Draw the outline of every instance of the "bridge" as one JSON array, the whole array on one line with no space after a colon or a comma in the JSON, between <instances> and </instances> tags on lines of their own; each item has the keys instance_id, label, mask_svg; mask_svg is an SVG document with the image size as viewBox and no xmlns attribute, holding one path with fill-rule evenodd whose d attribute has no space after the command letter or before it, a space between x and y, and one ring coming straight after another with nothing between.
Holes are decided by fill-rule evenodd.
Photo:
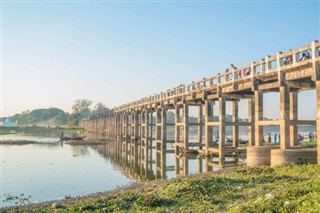
<instances>
[{"instance_id":1,"label":"bridge","mask_svg":"<svg viewBox=\"0 0 320 213\"><path fill-rule=\"evenodd\" d=\"M236 158L236 156L247 155L247 165L252 166L296 162L302 159L313 163L320 162L320 153L317 158L317 151L320 152L320 137L317 138L317 149L304 149L298 146L297 140L298 126L316 126L318 137L320 133L320 42L314 41L309 45L286 52L279 52L273 56L268 56L260 61L253 62L249 65L191 83L187 85L181 85L172 89L116 107L109 113L95 115L86 120L81 121L80 125L89 131L104 134L105 139L114 139L121 149L136 152L144 152L153 144L159 152L165 152L168 144L172 144L175 154L195 152L208 156L217 156L219 166L224 166L228 157ZM312 90L316 89L316 94L317 117L313 120L298 120L298 91ZM280 96L280 118L276 120L263 120L263 93L278 92ZM263 138L263 130L264 126L280 126L280 146L270 146L265 144ZM240 100L247 100L248 121L240 121L238 115ZM248 128L248 143L244 146L239 139L239 129L242 125ZM226 102L232 102L232 121L226 119ZM190 107L197 108L197 120L190 119ZM232 127L232 142L226 139L226 127ZM196 128L198 137L196 141L190 141L190 130L194 131ZM174 114L174 122L169 122L167 116L169 111ZM218 108L218 113L214 116L214 107ZM214 128L218 133L218 139L214 135ZM174 138L167 137L174 132Z\"/></svg>"}]
</instances>

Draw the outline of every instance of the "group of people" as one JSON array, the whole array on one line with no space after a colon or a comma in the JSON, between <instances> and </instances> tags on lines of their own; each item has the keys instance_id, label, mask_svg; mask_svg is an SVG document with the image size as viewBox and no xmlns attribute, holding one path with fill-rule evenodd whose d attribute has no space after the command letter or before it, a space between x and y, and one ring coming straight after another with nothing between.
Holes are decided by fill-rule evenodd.
<instances>
[{"instance_id":1,"label":"group of people","mask_svg":"<svg viewBox=\"0 0 320 213\"><path fill-rule=\"evenodd\" d=\"M317 138L317 134L312 132L309 132L308 134L304 136L299 133L297 137L297 141L299 142L305 140L305 139L310 141L311 142L316 140Z\"/></svg>"},{"instance_id":2,"label":"group of people","mask_svg":"<svg viewBox=\"0 0 320 213\"><path fill-rule=\"evenodd\" d=\"M263 139L264 142L271 143L272 141L271 133L267 133L267 134ZM278 141L280 141L280 134L275 133L273 137L274 140L273 141L274 143Z\"/></svg>"},{"instance_id":3,"label":"group of people","mask_svg":"<svg viewBox=\"0 0 320 213\"><path fill-rule=\"evenodd\" d=\"M317 138L317 134L312 132L309 132L307 135L303 136L303 135L299 133L297 136L297 141L300 142L306 139L307 140L309 140L311 142L316 140ZM268 143L275 142L273 143L278 142L280 142L280 134L274 133L273 138L273 142L272 139L272 134L270 133L268 133L264 136L263 141Z\"/></svg>"},{"instance_id":4,"label":"group of people","mask_svg":"<svg viewBox=\"0 0 320 213\"><path fill-rule=\"evenodd\" d=\"M306 60L311 58L311 56L309 52L308 51L304 51L303 53L302 51L301 58L298 60L301 61ZM286 57L285 57L283 61L284 66L285 65L288 65L293 63L293 57L294 56L290 55Z\"/></svg>"},{"instance_id":5,"label":"group of people","mask_svg":"<svg viewBox=\"0 0 320 213\"><path fill-rule=\"evenodd\" d=\"M235 78L241 78L242 76L242 71L240 70L236 73ZM249 68L246 70L245 71L244 75L247 76L251 74L251 68ZM231 66L232 72L233 72L238 69L237 67L232 64L229 66ZM226 79L227 81L232 80L232 76L229 75ZM230 71L228 67L225 72L228 73Z\"/></svg>"},{"instance_id":6,"label":"group of people","mask_svg":"<svg viewBox=\"0 0 320 213\"><path fill-rule=\"evenodd\" d=\"M240 78L244 75L245 76L249 76L251 73L251 68L247 68L243 73L241 70L236 73L235 74L235 78ZM301 61L306 60L311 58L310 52L306 50L307 51L302 52L301 57L298 61ZM283 65L288 65L293 63L293 55L289 55L283 59ZM238 69L237 67L232 64L230 64L232 71L233 72ZM226 77L226 81L228 81L232 80L232 75L227 75ZM228 67L225 71L225 73L228 73L230 71ZM318 54L320 55L320 49L317 51L319 52Z\"/></svg>"}]
</instances>

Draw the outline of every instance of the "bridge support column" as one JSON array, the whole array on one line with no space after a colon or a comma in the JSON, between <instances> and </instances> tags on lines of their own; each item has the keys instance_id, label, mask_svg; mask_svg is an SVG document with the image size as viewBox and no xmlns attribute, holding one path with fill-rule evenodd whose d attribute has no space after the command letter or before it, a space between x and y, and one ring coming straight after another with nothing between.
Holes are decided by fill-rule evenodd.
<instances>
[{"instance_id":1,"label":"bridge support column","mask_svg":"<svg viewBox=\"0 0 320 213\"><path fill-rule=\"evenodd\" d=\"M248 146L254 146L255 144L255 103L254 98L250 98L249 100L248 98L248 122L251 123L248 127Z\"/></svg>"},{"instance_id":2,"label":"bridge support column","mask_svg":"<svg viewBox=\"0 0 320 213\"><path fill-rule=\"evenodd\" d=\"M296 92L290 92L290 120L298 120L298 93ZM290 128L290 146L293 147L298 145L297 141L297 137L298 131L297 125L293 124L293 126L291 123Z\"/></svg>"},{"instance_id":3,"label":"bridge support column","mask_svg":"<svg viewBox=\"0 0 320 213\"><path fill-rule=\"evenodd\" d=\"M210 100L205 100L205 139L206 155L210 154L209 153L209 148L211 147L213 136L213 131L212 126L209 125L209 122L213 121L212 120L213 111L212 106L212 101Z\"/></svg>"},{"instance_id":4,"label":"bridge support column","mask_svg":"<svg viewBox=\"0 0 320 213\"><path fill-rule=\"evenodd\" d=\"M225 97L219 97L219 166L224 166L225 156L225 123L226 105L226 101Z\"/></svg>"},{"instance_id":5,"label":"bridge support column","mask_svg":"<svg viewBox=\"0 0 320 213\"><path fill-rule=\"evenodd\" d=\"M200 151L202 148L201 144L202 144L203 126L203 107L201 104L198 108L198 125L199 123L198 130L198 141L200 145L199 147Z\"/></svg>"},{"instance_id":6,"label":"bridge support column","mask_svg":"<svg viewBox=\"0 0 320 213\"><path fill-rule=\"evenodd\" d=\"M290 102L289 93L289 89L287 85L285 85L280 87L280 148L282 149L286 149L290 147L290 129L289 116Z\"/></svg>"},{"instance_id":7,"label":"bridge support column","mask_svg":"<svg viewBox=\"0 0 320 213\"><path fill-rule=\"evenodd\" d=\"M162 107L161 116L161 139L164 145L166 144L167 136L167 125L166 127L167 121L167 109L164 107Z\"/></svg>"},{"instance_id":8,"label":"bridge support column","mask_svg":"<svg viewBox=\"0 0 320 213\"><path fill-rule=\"evenodd\" d=\"M263 120L263 93L261 92L256 90L255 92L254 90L255 102L255 145L258 146L263 146L263 126L260 126L258 122Z\"/></svg>"},{"instance_id":9,"label":"bridge support column","mask_svg":"<svg viewBox=\"0 0 320 213\"><path fill-rule=\"evenodd\" d=\"M122 136L123 132L122 134L123 120L123 113L121 113L123 112L119 113L119 136L117 140L117 141L119 152L121 151L122 152L121 148L122 142L122 138L123 140Z\"/></svg>"},{"instance_id":10,"label":"bridge support column","mask_svg":"<svg viewBox=\"0 0 320 213\"><path fill-rule=\"evenodd\" d=\"M167 114L167 109L164 107L160 107L162 108L157 109L157 121L156 132L157 130L156 136L157 134L156 143L156 176L159 178L164 178L166 175L166 127L167 117L166 112Z\"/></svg>"},{"instance_id":11,"label":"bridge support column","mask_svg":"<svg viewBox=\"0 0 320 213\"><path fill-rule=\"evenodd\" d=\"M317 152L318 164L320 164L320 81L316 81L316 92L317 112L316 119L317 133Z\"/></svg>"},{"instance_id":12,"label":"bridge support column","mask_svg":"<svg viewBox=\"0 0 320 213\"><path fill-rule=\"evenodd\" d=\"M165 178L166 176L166 150L165 146L163 146L159 144L157 144L156 157L156 178Z\"/></svg>"},{"instance_id":13,"label":"bridge support column","mask_svg":"<svg viewBox=\"0 0 320 213\"><path fill-rule=\"evenodd\" d=\"M130 133L129 131L131 127L129 126L131 125L129 120L130 116L129 113L126 113L125 116L124 133L125 134L124 137L124 142L125 158L125 162L127 165L128 161L128 153L129 151L128 146L130 145L129 140L129 133Z\"/></svg>"},{"instance_id":14,"label":"bridge support column","mask_svg":"<svg viewBox=\"0 0 320 213\"><path fill-rule=\"evenodd\" d=\"M239 127L238 125L234 125L232 128L233 142L233 147L236 148L238 147L239 137ZM238 122L238 105L239 101L237 100L233 100L232 103L232 121L234 122Z\"/></svg>"},{"instance_id":15,"label":"bridge support column","mask_svg":"<svg viewBox=\"0 0 320 213\"><path fill-rule=\"evenodd\" d=\"M186 103L184 103L183 106L183 147L185 151L188 150L189 150L189 105Z\"/></svg>"},{"instance_id":16,"label":"bridge support column","mask_svg":"<svg viewBox=\"0 0 320 213\"><path fill-rule=\"evenodd\" d=\"M175 176L176 178L179 177L180 173L180 159L178 155L176 155L175 158Z\"/></svg>"},{"instance_id":17,"label":"bridge support column","mask_svg":"<svg viewBox=\"0 0 320 213\"><path fill-rule=\"evenodd\" d=\"M179 126L180 120L180 108L177 104L175 107L175 153L176 155L179 154L179 146L178 146L180 142L180 124Z\"/></svg>"},{"instance_id":18,"label":"bridge support column","mask_svg":"<svg viewBox=\"0 0 320 213\"><path fill-rule=\"evenodd\" d=\"M198 158L198 172L199 174L203 173L203 167L202 169L203 165L203 160L202 162L203 159L202 158Z\"/></svg>"}]
</instances>

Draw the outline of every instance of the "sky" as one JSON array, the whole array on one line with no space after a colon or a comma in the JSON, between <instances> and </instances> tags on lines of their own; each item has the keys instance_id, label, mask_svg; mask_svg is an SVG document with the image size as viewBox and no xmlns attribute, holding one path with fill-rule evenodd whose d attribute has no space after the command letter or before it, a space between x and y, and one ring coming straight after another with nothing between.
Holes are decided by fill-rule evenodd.
<instances>
[{"instance_id":1,"label":"sky","mask_svg":"<svg viewBox=\"0 0 320 213\"><path fill-rule=\"evenodd\" d=\"M304 46L320 38L320 1L111 1L22 1L2 0L1 8L1 116L10 116L23 111L41 108L57 107L69 112L75 99L90 98L94 103L101 102L110 108L169 89L221 73L232 63L239 67L244 66L281 51L286 51ZM315 119L316 112L315 91L299 93L299 118L308 119ZM264 105L266 110L264 116L275 118L279 117L279 95L276 93L266 94ZM240 112L247 110L240 106Z\"/></svg>"}]
</instances>

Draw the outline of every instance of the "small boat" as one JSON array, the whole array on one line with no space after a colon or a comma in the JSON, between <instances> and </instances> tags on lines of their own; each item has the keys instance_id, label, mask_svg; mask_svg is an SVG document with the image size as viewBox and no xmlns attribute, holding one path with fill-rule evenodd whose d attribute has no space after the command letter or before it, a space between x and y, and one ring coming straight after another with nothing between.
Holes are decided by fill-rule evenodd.
<instances>
[{"instance_id":1,"label":"small boat","mask_svg":"<svg viewBox=\"0 0 320 213\"><path fill-rule=\"evenodd\" d=\"M60 140L62 141L77 140L81 140L85 138L86 138L87 135L81 137L80 136L76 137L64 137L60 136Z\"/></svg>"}]
</instances>

